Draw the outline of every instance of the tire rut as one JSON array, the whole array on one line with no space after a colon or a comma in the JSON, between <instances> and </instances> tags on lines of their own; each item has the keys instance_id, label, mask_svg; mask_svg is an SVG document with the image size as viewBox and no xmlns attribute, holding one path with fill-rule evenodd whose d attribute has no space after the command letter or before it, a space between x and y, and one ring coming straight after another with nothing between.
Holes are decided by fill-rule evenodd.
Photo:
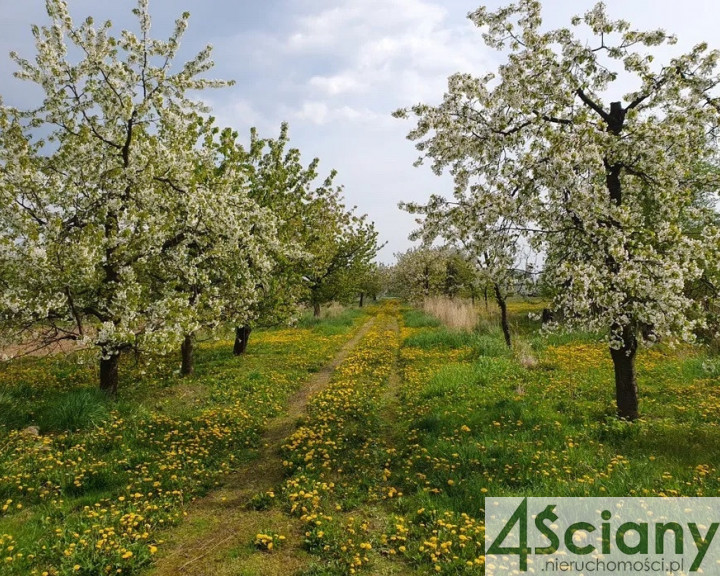
<instances>
[{"instance_id":1,"label":"tire rut","mask_svg":"<svg viewBox=\"0 0 720 576\"><path fill-rule=\"evenodd\" d=\"M302 528L299 521L276 510L253 510L247 507L255 494L271 492L280 484L284 476L284 468L280 452L283 442L293 431L299 418L304 413L310 398L327 387L335 370L348 356L370 329L376 319L370 318L341 349L336 356L291 397L285 414L270 421L265 429L257 457L226 478L224 485L192 505L184 522L172 532L167 552L158 557L153 566L146 572L146 576L216 576L236 574L249 575L291 575L305 566L310 557L299 548L291 546L291 542L302 542ZM275 550L273 554L251 554L250 544L257 533L267 530L269 526L289 536L287 546ZM243 559L243 548L248 550Z\"/></svg>"}]
</instances>

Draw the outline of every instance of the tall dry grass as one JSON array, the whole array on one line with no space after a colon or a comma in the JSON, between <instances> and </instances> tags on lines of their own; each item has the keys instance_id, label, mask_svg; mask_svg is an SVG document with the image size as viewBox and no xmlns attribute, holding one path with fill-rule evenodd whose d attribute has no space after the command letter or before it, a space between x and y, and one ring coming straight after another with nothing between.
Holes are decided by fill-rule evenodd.
<instances>
[{"instance_id":1,"label":"tall dry grass","mask_svg":"<svg viewBox=\"0 0 720 576\"><path fill-rule=\"evenodd\" d=\"M492 298L487 304L480 300L476 303L477 321L476 327L481 332L487 332L491 333L499 330L501 314L499 308Z\"/></svg>"},{"instance_id":2,"label":"tall dry grass","mask_svg":"<svg viewBox=\"0 0 720 576\"><path fill-rule=\"evenodd\" d=\"M423 303L423 311L428 314L438 318L444 325L453 330L472 331L478 325L478 315L476 310L472 303L468 300L460 299L452 299L441 297L427 298Z\"/></svg>"}]
</instances>

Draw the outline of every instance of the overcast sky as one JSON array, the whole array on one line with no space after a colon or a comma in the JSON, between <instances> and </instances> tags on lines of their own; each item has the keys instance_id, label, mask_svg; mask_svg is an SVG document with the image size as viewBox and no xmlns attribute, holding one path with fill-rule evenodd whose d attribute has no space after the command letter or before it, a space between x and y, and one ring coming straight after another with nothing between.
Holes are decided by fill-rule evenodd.
<instances>
[{"instance_id":1,"label":"overcast sky","mask_svg":"<svg viewBox=\"0 0 720 576\"><path fill-rule=\"evenodd\" d=\"M465 17L480 4L471 0L150 0L154 35L167 36L177 15L186 10L191 13L190 26L185 36L181 56L190 57L206 43L213 44L216 67L211 76L236 81L235 87L204 93L219 121L246 134L250 126L257 126L261 135L276 136L282 121L289 121L292 144L300 149L307 162L319 156L323 175L333 168L338 170L338 182L345 186L346 200L375 221L382 240L388 243L379 260L390 263L393 253L409 248L408 234L413 228L412 217L396 208L400 200L421 201L431 193L450 193L450 178L437 178L428 167L413 168L417 152L405 136L413 123L391 118L392 110L419 102L436 103L442 98L448 75L460 71L481 75L497 66L498 55L484 47L479 33ZM663 28L678 35L681 50L703 40L720 47L720 4L715 0L607 0L610 16L626 19L641 29ZM20 105L38 97L32 87L11 77L14 65L7 55L13 49L28 59L34 56L30 24L45 24L44 0L0 0L0 92L7 104ZM118 29L136 26L130 11L135 5L135 0L68 0L73 16L78 20L90 14L98 21L110 18ZM594 6L594 0L544 0L545 23L554 27L568 25L570 17ZM487 0L491 9L507 3L503 0Z\"/></svg>"}]
</instances>

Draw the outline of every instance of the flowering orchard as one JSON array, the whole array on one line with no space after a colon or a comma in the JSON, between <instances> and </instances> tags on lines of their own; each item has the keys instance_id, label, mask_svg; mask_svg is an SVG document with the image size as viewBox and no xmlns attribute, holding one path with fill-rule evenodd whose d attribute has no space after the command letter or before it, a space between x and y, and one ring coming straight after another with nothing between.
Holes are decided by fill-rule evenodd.
<instances>
[{"instance_id":1,"label":"flowering orchard","mask_svg":"<svg viewBox=\"0 0 720 576\"><path fill-rule=\"evenodd\" d=\"M139 31L113 35L110 21L97 26L91 17L76 25L64 0L46 0L49 25L32 27L37 53L34 60L11 54L18 67L16 77L38 85L45 96L39 107L26 110L0 105L0 318L3 338L42 346L65 339L98 349L101 388L113 396L117 395L119 355L131 349L165 353L182 345L184 374L192 373L194 335L228 323L243 327L244 351L251 324L285 323L297 316L297 305L305 300L319 307L330 300L348 297L356 290L355 277L368 270L379 246L373 225L344 207L340 188L333 186L334 173L317 186L317 159L304 168L297 149L286 151L287 125L277 140L260 139L253 130L249 150L237 143L232 129L219 130L206 107L188 94L233 83L202 78L213 66L209 45L185 64L175 60L190 15L183 13L166 41L151 38L148 0L139 0L136 10Z\"/></svg>"},{"instance_id":2,"label":"flowering orchard","mask_svg":"<svg viewBox=\"0 0 720 576\"><path fill-rule=\"evenodd\" d=\"M425 245L398 255L393 269L372 263L380 246L374 223L346 206L333 169L321 178L318 158L307 161L291 146L286 123L272 139L251 130L248 144L230 127L220 127L194 95L232 83L204 78L213 66L210 46L183 64L175 59L190 16L182 13L168 39L152 39L147 0L136 3L137 30L114 34L110 23L74 22L64 0L46 0L49 24L33 27L35 58L13 54L18 77L40 87L44 99L34 109L0 105L0 490L0 573L15 576L138 574L163 558L230 573L299 569L298 574L483 574L485 495L656 496L720 496L720 362L711 349L692 345L697 337L720 342L720 231L717 133L720 122L720 53L704 45L660 62L676 39L662 31L645 32L608 16L602 3L571 22L572 28L546 30L538 0L521 0L494 11L481 7L468 16L505 61L492 75L453 74L441 103L401 109L395 115L418 121L409 136L437 174L447 169L455 180L452 195L402 205L420 218L413 237ZM389 299L363 310L320 309L323 305L379 295L384 289L435 312L437 319ZM77 345L70 355L12 358L62 341ZM193 507L199 498L232 477L242 488ZM192 557L174 556L166 543L187 514L180 545ZM529 291L543 292L543 298L512 299ZM498 305L499 328L487 293Z\"/></svg>"},{"instance_id":3,"label":"flowering orchard","mask_svg":"<svg viewBox=\"0 0 720 576\"><path fill-rule=\"evenodd\" d=\"M570 326L606 332L614 365L618 415L629 420L639 417L634 358L641 343L692 339L704 316L696 310L698 301L686 295L687 288L710 271L720 255L720 237L715 218L696 201L701 193L718 189L717 171L704 169L717 160L716 132L720 119L720 53L700 43L689 52L660 62L651 53L676 41L663 30L644 32L621 20L611 20L601 2L583 16L572 18L572 28L544 30L539 0L522 0L493 12L483 7L469 14L487 46L502 52L506 61L495 72L476 77L469 74L451 75L442 103L435 106L421 104L396 112L398 117L416 116L418 124L409 136L437 173L449 168L455 180L455 199L434 198L425 206L408 206L426 215L423 233L432 239L438 235L463 246L500 288L507 282L508 271L517 265L517 241L521 238L546 258L545 279L553 290L555 305ZM634 88L620 99L610 95L628 85Z\"/></svg>"}]
</instances>

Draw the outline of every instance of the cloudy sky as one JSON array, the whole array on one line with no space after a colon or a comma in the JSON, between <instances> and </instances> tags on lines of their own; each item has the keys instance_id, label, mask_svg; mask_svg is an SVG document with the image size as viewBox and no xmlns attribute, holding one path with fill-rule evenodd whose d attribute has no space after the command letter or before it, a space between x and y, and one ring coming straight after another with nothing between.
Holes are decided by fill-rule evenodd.
<instances>
[{"instance_id":1,"label":"cloudy sky","mask_svg":"<svg viewBox=\"0 0 720 576\"><path fill-rule=\"evenodd\" d=\"M347 201L374 220L386 246L379 259L390 262L394 253L409 248L408 234L413 227L413 218L397 209L399 200L421 200L431 193L445 193L452 187L448 178L437 178L427 167L413 168L416 152L405 136L413 124L391 118L392 110L419 102L435 103L442 98L448 75L458 71L482 74L496 67L499 56L483 46L479 33L465 17L480 4L472 0L150 0L155 35L167 36L174 20L184 9L191 13L190 27L184 40L181 56L190 57L206 43L213 44L216 64L212 77L236 80L236 86L204 95L221 123L246 133L250 126L257 126L262 135L277 135L281 121L289 121L292 144L300 149L307 161L319 156L323 170L338 169L338 182L344 184ZM719 48L720 4L715 0L607 0L610 16L627 19L640 28L663 28L679 36L679 50L704 40ZM0 93L8 104L20 105L39 97L32 87L11 77L14 66L7 55L12 49L29 58L34 55L29 25L45 23L44 0L0 0ZM68 0L76 20L92 14L97 21L110 18L119 29L135 25L131 13L135 0ZM595 0L545 0L545 22L552 26L567 25L571 16L588 10ZM506 0L486 0L491 8L506 4Z\"/></svg>"}]
</instances>

